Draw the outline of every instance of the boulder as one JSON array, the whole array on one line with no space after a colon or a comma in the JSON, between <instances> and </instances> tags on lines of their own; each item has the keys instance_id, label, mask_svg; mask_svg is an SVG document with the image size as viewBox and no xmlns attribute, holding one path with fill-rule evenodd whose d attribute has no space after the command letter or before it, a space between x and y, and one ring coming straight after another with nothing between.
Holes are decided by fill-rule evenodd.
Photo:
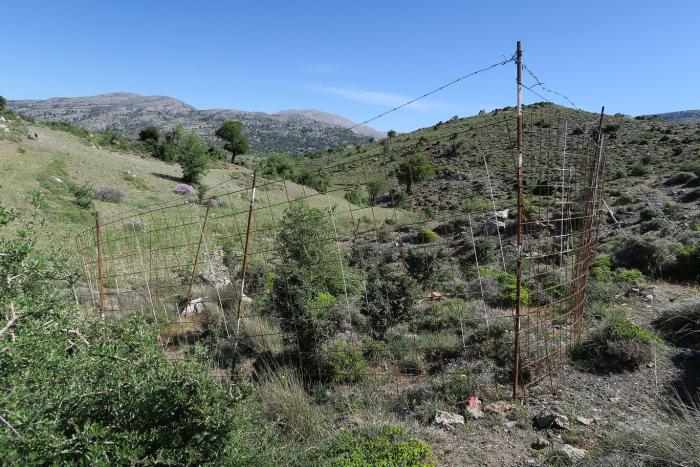
<instances>
[{"instance_id":1,"label":"boulder","mask_svg":"<svg viewBox=\"0 0 700 467\"><path fill-rule=\"evenodd\" d=\"M586 426L587 426L591 425L594 421L593 419L580 416L577 416L575 420L580 424Z\"/></svg>"},{"instance_id":2,"label":"boulder","mask_svg":"<svg viewBox=\"0 0 700 467\"><path fill-rule=\"evenodd\" d=\"M504 230L506 226L505 222L500 221L496 219L491 218L491 219L486 220L481 229L483 235L496 235L499 229Z\"/></svg>"},{"instance_id":3,"label":"boulder","mask_svg":"<svg viewBox=\"0 0 700 467\"><path fill-rule=\"evenodd\" d=\"M507 401L499 401L486 405L486 411L505 416L511 413L515 410L515 406Z\"/></svg>"},{"instance_id":4,"label":"boulder","mask_svg":"<svg viewBox=\"0 0 700 467\"><path fill-rule=\"evenodd\" d=\"M181 313L183 317L186 317L201 313L204 309L203 299L200 297L193 299L186 305Z\"/></svg>"},{"instance_id":5,"label":"boulder","mask_svg":"<svg viewBox=\"0 0 700 467\"><path fill-rule=\"evenodd\" d=\"M569 428L569 420L565 415L554 412L542 411L533 418L533 423L536 428L545 429L552 428L566 430Z\"/></svg>"},{"instance_id":6,"label":"boulder","mask_svg":"<svg viewBox=\"0 0 700 467\"><path fill-rule=\"evenodd\" d=\"M563 457L568 461L572 463L583 459L586 455L586 450L572 446L568 444L564 444L561 448L559 448L556 452Z\"/></svg>"},{"instance_id":7,"label":"boulder","mask_svg":"<svg viewBox=\"0 0 700 467\"><path fill-rule=\"evenodd\" d=\"M435 424L443 426L450 426L458 424L465 425L465 420L463 416L458 414L447 412L437 410L435 415L434 422Z\"/></svg>"}]
</instances>

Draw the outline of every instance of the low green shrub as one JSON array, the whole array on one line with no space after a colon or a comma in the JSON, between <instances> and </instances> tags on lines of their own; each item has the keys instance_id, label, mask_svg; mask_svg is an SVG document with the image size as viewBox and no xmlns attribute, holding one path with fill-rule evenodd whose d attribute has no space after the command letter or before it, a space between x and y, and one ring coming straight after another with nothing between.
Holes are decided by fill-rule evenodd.
<instances>
[{"instance_id":1,"label":"low green shrub","mask_svg":"<svg viewBox=\"0 0 700 467\"><path fill-rule=\"evenodd\" d=\"M328 342L323 345L320 350L322 371L325 377L334 383L355 383L360 381L368 374L368 366L364 356L362 346L336 339Z\"/></svg>"},{"instance_id":2,"label":"low green shrub","mask_svg":"<svg viewBox=\"0 0 700 467\"><path fill-rule=\"evenodd\" d=\"M428 243L432 243L440 238L438 234L432 230L426 227L421 228L418 234L418 241L423 244Z\"/></svg>"},{"instance_id":3,"label":"low green shrub","mask_svg":"<svg viewBox=\"0 0 700 467\"><path fill-rule=\"evenodd\" d=\"M616 280L621 283L628 286L633 286L638 287L642 285L645 281L645 277L643 273L636 269L626 269L622 268L616 272Z\"/></svg>"},{"instance_id":4,"label":"low green shrub","mask_svg":"<svg viewBox=\"0 0 700 467\"><path fill-rule=\"evenodd\" d=\"M324 454L326 465L341 467L359 467L371 465L382 466L432 466L436 465L432 458L432 448L424 442L410 437L403 428L398 426L387 425L375 427L360 427L349 430L343 430L333 439L326 446Z\"/></svg>"},{"instance_id":5,"label":"low green shrub","mask_svg":"<svg viewBox=\"0 0 700 467\"><path fill-rule=\"evenodd\" d=\"M364 190L359 187L354 187L346 192L344 196L347 201L358 206L366 206L368 203L368 201L365 190Z\"/></svg>"},{"instance_id":6,"label":"low green shrub","mask_svg":"<svg viewBox=\"0 0 700 467\"><path fill-rule=\"evenodd\" d=\"M587 369L604 372L620 372L626 370L635 370L640 366L652 360L654 348L662 344L661 339L652 332L632 322L622 313L617 313L608 319L579 343L571 348L570 353L571 358L581 366Z\"/></svg>"}]
</instances>

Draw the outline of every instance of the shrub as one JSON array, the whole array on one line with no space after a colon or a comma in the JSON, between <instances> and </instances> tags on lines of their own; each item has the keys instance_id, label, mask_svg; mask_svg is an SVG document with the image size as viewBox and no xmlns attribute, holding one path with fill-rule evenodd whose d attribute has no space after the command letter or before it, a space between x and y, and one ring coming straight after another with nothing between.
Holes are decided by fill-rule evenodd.
<instances>
[{"instance_id":1,"label":"shrub","mask_svg":"<svg viewBox=\"0 0 700 467\"><path fill-rule=\"evenodd\" d=\"M178 145L178 161L182 169L183 177L183 182L188 183L195 184L199 182L201 177L207 172L211 164L211 161L208 152L208 147L200 137L196 133L192 132L185 135Z\"/></svg>"},{"instance_id":2,"label":"shrub","mask_svg":"<svg viewBox=\"0 0 700 467\"><path fill-rule=\"evenodd\" d=\"M697 345L700 341L700 300L696 298L676 302L670 305L664 309L659 317L653 323L655 327L665 339L678 345L689 346Z\"/></svg>"},{"instance_id":3,"label":"shrub","mask_svg":"<svg viewBox=\"0 0 700 467\"><path fill-rule=\"evenodd\" d=\"M344 198L349 202L358 206L366 206L368 202L365 193L365 191L358 187L354 187L345 193Z\"/></svg>"},{"instance_id":4,"label":"shrub","mask_svg":"<svg viewBox=\"0 0 700 467\"><path fill-rule=\"evenodd\" d=\"M334 340L324 344L321 348L320 354L322 355L322 369L327 377L334 383L343 383L348 382L355 383L360 381L364 378L368 371L367 362L365 361L362 349L355 345L341 340Z\"/></svg>"},{"instance_id":5,"label":"shrub","mask_svg":"<svg viewBox=\"0 0 700 467\"><path fill-rule=\"evenodd\" d=\"M570 354L573 359L589 369L605 372L614 371L634 370L652 360L654 347L661 345L661 340L652 332L633 323L622 312L614 315L592 332L581 342L572 348Z\"/></svg>"},{"instance_id":6,"label":"shrub","mask_svg":"<svg viewBox=\"0 0 700 467\"><path fill-rule=\"evenodd\" d=\"M418 237L419 243L432 243L440 238L438 234L432 230L426 227L424 227L419 230Z\"/></svg>"},{"instance_id":7,"label":"shrub","mask_svg":"<svg viewBox=\"0 0 700 467\"><path fill-rule=\"evenodd\" d=\"M432 448L424 442L410 437L403 428L398 426L386 425L375 427L361 427L350 430L342 430L335 438L330 441L325 449L325 455L328 465L342 467L358 467L370 465L385 466L401 466L412 467L437 465L432 461Z\"/></svg>"},{"instance_id":8,"label":"shrub","mask_svg":"<svg viewBox=\"0 0 700 467\"><path fill-rule=\"evenodd\" d=\"M700 281L700 248L694 245L686 245L676 254L676 262L671 268L670 273L674 279L686 281Z\"/></svg>"},{"instance_id":9,"label":"shrub","mask_svg":"<svg viewBox=\"0 0 700 467\"><path fill-rule=\"evenodd\" d=\"M643 237L631 237L620 242L616 245L613 255L613 261L616 266L621 267L640 270L643 274L658 275L669 266L669 258L672 257L671 246L662 240L648 236Z\"/></svg>"},{"instance_id":10,"label":"shrub","mask_svg":"<svg viewBox=\"0 0 700 467\"><path fill-rule=\"evenodd\" d=\"M409 274L425 288L433 290L438 289L446 278L446 270L444 269L445 261L445 253L442 249L414 248L406 251L404 257L404 263Z\"/></svg>"},{"instance_id":11,"label":"shrub","mask_svg":"<svg viewBox=\"0 0 700 467\"><path fill-rule=\"evenodd\" d=\"M120 203L124 203L126 200L126 196L122 191L117 188L107 185L100 185L95 194L95 199L105 202Z\"/></svg>"},{"instance_id":12,"label":"shrub","mask_svg":"<svg viewBox=\"0 0 700 467\"><path fill-rule=\"evenodd\" d=\"M643 273L636 269L623 269L617 272L616 279L620 282L624 284L638 287L642 285L645 281L645 277Z\"/></svg>"},{"instance_id":13,"label":"shrub","mask_svg":"<svg viewBox=\"0 0 700 467\"><path fill-rule=\"evenodd\" d=\"M380 177L375 177L368 180L366 188L367 192L367 198L370 205L375 205L379 198L385 194L389 189L388 182L384 178Z\"/></svg>"},{"instance_id":14,"label":"shrub","mask_svg":"<svg viewBox=\"0 0 700 467\"><path fill-rule=\"evenodd\" d=\"M416 327L421 330L428 330L437 331L445 329L460 329L461 326L469 326L473 325L475 321L473 305L458 298L451 298L434 303L425 313L418 314L413 322Z\"/></svg>"},{"instance_id":15,"label":"shrub","mask_svg":"<svg viewBox=\"0 0 700 467\"><path fill-rule=\"evenodd\" d=\"M79 207L83 209L90 209L94 207L94 201L96 195L95 190L92 186L88 184L80 185L69 182L67 185L69 190L73 195L75 199L75 204Z\"/></svg>"},{"instance_id":16,"label":"shrub","mask_svg":"<svg viewBox=\"0 0 700 467\"><path fill-rule=\"evenodd\" d=\"M105 321L83 317L70 303L62 302L60 290L71 288L75 275L65 256L57 253L46 255L34 248L39 232L30 227L20 227L17 237L10 239L0 236L0 276L14 277L14 281L0 281L0 307L4 318L12 303L21 318L11 325L12 332L0 336L0 388L3 394L3 418L15 428L0 430L0 456L7 465L42 464L99 464L124 465L164 463L177 464L219 464L226 439L235 437L237 400L210 377L211 368L203 363L202 348L193 357L179 362L169 362L159 341L158 329L137 318Z\"/></svg>"},{"instance_id":17,"label":"shrub","mask_svg":"<svg viewBox=\"0 0 700 467\"><path fill-rule=\"evenodd\" d=\"M648 175L650 173L649 168L645 165L638 164L633 166L630 170L630 174L633 176L639 176L639 177Z\"/></svg>"},{"instance_id":18,"label":"shrub","mask_svg":"<svg viewBox=\"0 0 700 467\"><path fill-rule=\"evenodd\" d=\"M686 183L695 177L694 173L688 172L678 172L669 177L664 183L665 186L672 186L681 185Z\"/></svg>"},{"instance_id":19,"label":"shrub","mask_svg":"<svg viewBox=\"0 0 700 467\"><path fill-rule=\"evenodd\" d=\"M492 361L496 367L496 376L501 381L505 381L509 379L513 371L513 346L514 338L512 328L506 323L502 321L497 321L487 325L480 325L466 341L467 350L472 357L479 358L484 358Z\"/></svg>"},{"instance_id":20,"label":"shrub","mask_svg":"<svg viewBox=\"0 0 700 467\"><path fill-rule=\"evenodd\" d=\"M421 291L412 277L404 274L390 274L386 273L382 275L375 271L371 271L367 276L365 288L365 299L362 303L361 310L370 320L371 331L374 337L382 339L389 328L403 322L408 322L413 318L417 301Z\"/></svg>"},{"instance_id":21,"label":"shrub","mask_svg":"<svg viewBox=\"0 0 700 467\"><path fill-rule=\"evenodd\" d=\"M605 256L599 256L594 263L591 269L591 275L595 280L600 282L604 282L609 280L612 274L612 257L603 255Z\"/></svg>"},{"instance_id":22,"label":"shrub","mask_svg":"<svg viewBox=\"0 0 700 467\"><path fill-rule=\"evenodd\" d=\"M175 186L174 192L181 195L189 197L191 196L195 196L197 194L197 190L192 186L184 183L180 183Z\"/></svg>"},{"instance_id":23,"label":"shrub","mask_svg":"<svg viewBox=\"0 0 700 467\"><path fill-rule=\"evenodd\" d=\"M337 254L333 233L327 214L322 210L309 207L303 200L291 203L280 222L276 242L276 249L281 260L276 267L272 286L271 301L272 309L281 319L281 325L289 342L298 342L301 352L314 352L321 340L331 332L332 324L328 312L334 301L333 297L344 292L346 288L352 286L344 272L342 261Z\"/></svg>"}]
</instances>

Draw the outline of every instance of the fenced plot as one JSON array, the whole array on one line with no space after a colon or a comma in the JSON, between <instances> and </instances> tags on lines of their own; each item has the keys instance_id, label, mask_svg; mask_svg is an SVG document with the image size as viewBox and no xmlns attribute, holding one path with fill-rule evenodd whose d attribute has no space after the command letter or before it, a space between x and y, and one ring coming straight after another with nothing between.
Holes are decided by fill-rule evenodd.
<instances>
[{"instance_id":1,"label":"fenced plot","mask_svg":"<svg viewBox=\"0 0 700 467\"><path fill-rule=\"evenodd\" d=\"M399 389L430 375L468 380L488 374L496 386L524 389L552 375L565 356L566 348L581 335L587 273L595 254L600 196L604 164L598 119L574 123L561 114L532 111L523 119L523 175L519 185L515 164L518 146L515 114L509 111L485 124L466 124L446 132L437 127L416 141L399 136L362 152L350 149L340 160L308 160L302 176L271 178L262 172L204 199L189 198L175 204L106 218L77 238L78 251L84 262L91 306L107 318L142 313L161 325L166 345L185 348L195 340L210 347L220 368L239 372L249 364L284 364L301 368L312 377L352 383L370 377ZM518 185L524 193L519 203Z\"/></svg>"}]
</instances>

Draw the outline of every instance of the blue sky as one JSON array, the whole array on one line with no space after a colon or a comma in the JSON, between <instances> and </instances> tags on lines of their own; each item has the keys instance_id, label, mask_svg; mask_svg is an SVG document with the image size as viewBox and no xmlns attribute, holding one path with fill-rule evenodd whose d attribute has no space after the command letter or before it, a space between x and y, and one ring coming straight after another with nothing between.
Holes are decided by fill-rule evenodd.
<instances>
[{"instance_id":1,"label":"blue sky","mask_svg":"<svg viewBox=\"0 0 700 467\"><path fill-rule=\"evenodd\" d=\"M569 95L579 107L596 111L604 104L609 113L639 114L700 108L700 1L634 1L540 2L398 1L357 1L353 2L309 1L130 1L25 0L3 4L0 94L10 99L89 95L119 91L176 97L199 108L232 108L270 112L288 108L316 108L361 121L471 71L496 62L513 53L516 39L523 40L524 60L547 86ZM410 130L442 120L514 104L514 66L509 64L465 81L371 124L380 129ZM526 93L526 103L540 100Z\"/></svg>"}]
</instances>

